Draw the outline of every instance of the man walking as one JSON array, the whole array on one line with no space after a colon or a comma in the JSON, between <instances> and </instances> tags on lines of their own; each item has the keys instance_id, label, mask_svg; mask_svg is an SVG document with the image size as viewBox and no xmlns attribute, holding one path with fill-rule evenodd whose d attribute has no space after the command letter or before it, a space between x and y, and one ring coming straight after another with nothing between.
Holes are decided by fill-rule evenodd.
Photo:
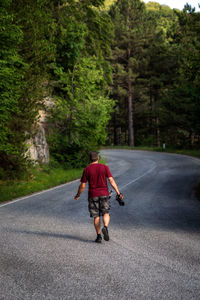
<instances>
[{"instance_id":1,"label":"man walking","mask_svg":"<svg viewBox=\"0 0 200 300\"><path fill-rule=\"evenodd\" d=\"M83 172L81 179L81 183L79 186L78 191L75 197L75 200L78 200L85 187L87 180L89 185L88 194L88 205L90 216L94 218L94 226L96 230L97 236L95 242L100 243L102 242L101 229L100 218L102 215L104 226L102 232L105 240L109 242L109 237L108 228L110 220L110 213L109 215L110 208L110 204L109 193L107 183L107 178L121 200L124 196L120 193L116 183L112 176L108 166L99 163L99 157L97 152L90 152L90 158L91 164L86 167Z\"/></svg>"}]
</instances>

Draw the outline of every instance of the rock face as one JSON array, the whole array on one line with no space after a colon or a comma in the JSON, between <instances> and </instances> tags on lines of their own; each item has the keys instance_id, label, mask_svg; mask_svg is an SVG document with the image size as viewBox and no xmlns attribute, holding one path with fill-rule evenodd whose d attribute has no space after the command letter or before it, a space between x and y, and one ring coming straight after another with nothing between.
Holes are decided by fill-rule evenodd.
<instances>
[{"instance_id":1,"label":"rock face","mask_svg":"<svg viewBox=\"0 0 200 300\"><path fill-rule=\"evenodd\" d=\"M38 129L38 131L34 138L30 139L28 142L29 146L29 150L28 151L31 159L36 162L43 163L48 163L49 161L49 149L48 145L46 141L45 132L45 130L41 125Z\"/></svg>"},{"instance_id":2,"label":"rock face","mask_svg":"<svg viewBox=\"0 0 200 300\"><path fill-rule=\"evenodd\" d=\"M35 136L27 141L28 147L28 154L31 159L32 160L36 163L49 163L49 148L47 143L45 134L46 122L46 116L47 114L45 109L39 111L39 120L37 124L37 132ZM45 105L48 107L52 105L51 99L47 98L45 100Z\"/></svg>"}]
</instances>

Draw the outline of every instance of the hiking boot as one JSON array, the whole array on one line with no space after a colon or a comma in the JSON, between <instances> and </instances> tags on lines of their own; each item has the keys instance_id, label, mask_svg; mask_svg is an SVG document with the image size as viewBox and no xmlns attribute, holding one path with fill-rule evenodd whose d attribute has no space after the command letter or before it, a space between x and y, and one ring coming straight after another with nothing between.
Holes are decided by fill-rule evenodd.
<instances>
[{"instance_id":1,"label":"hiking boot","mask_svg":"<svg viewBox=\"0 0 200 300\"><path fill-rule=\"evenodd\" d=\"M109 238L108 229L105 225L102 230L103 236L104 234L104 239L105 241L109 241Z\"/></svg>"},{"instance_id":2,"label":"hiking boot","mask_svg":"<svg viewBox=\"0 0 200 300\"><path fill-rule=\"evenodd\" d=\"M97 237L95 241L97 243L101 243L102 239L102 236L101 235L97 235Z\"/></svg>"}]
</instances>

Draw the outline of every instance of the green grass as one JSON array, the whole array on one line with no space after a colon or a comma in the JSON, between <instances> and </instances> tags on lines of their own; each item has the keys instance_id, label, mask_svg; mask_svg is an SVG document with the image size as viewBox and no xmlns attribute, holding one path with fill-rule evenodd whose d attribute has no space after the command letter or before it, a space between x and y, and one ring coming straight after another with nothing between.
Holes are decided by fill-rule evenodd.
<instances>
[{"instance_id":1,"label":"green grass","mask_svg":"<svg viewBox=\"0 0 200 300\"><path fill-rule=\"evenodd\" d=\"M105 149L119 149L136 150L152 151L163 152L170 153L174 153L178 154L187 155L195 157L200 158L200 149L195 150L187 149L179 149L167 148L164 150L161 148L157 147L139 146L135 147L125 146L106 146L102 148Z\"/></svg>"},{"instance_id":2,"label":"green grass","mask_svg":"<svg viewBox=\"0 0 200 300\"><path fill-rule=\"evenodd\" d=\"M48 166L44 166L40 167L38 166L31 169L31 175L29 180L20 180L4 181L0 181L0 202L4 202L10 200L20 197L32 194L32 193L44 190L58 185L72 181L81 177L84 168L76 169L63 169L61 166L56 168L51 168ZM105 164L105 161L102 157L99 162Z\"/></svg>"},{"instance_id":3,"label":"green grass","mask_svg":"<svg viewBox=\"0 0 200 300\"><path fill-rule=\"evenodd\" d=\"M60 167L52 169L47 167L45 168L34 168L32 171L31 179L24 181L15 180L11 181L0 181L0 202L7 201L19 197L27 195L59 185L76 179L80 178L83 169L69 169L67 170Z\"/></svg>"},{"instance_id":4,"label":"green grass","mask_svg":"<svg viewBox=\"0 0 200 300\"><path fill-rule=\"evenodd\" d=\"M11 200L19 197L32 194L32 193L47 189L76 179L80 178L83 170L83 168L79 169L63 169L62 167L52 168L48 167L41 167L33 168L31 178L28 180L24 180L0 181L0 202ZM120 149L137 150L156 151L160 151L164 152L161 148L153 147L140 147L118 146L111 146L102 148L106 149ZM200 150L184 150L170 149L166 149L165 152L175 153L181 154L188 155L200 158ZM197 187L196 192L200 199L200 183ZM100 162L105 164L105 160L101 158Z\"/></svg>"}]
</instances>

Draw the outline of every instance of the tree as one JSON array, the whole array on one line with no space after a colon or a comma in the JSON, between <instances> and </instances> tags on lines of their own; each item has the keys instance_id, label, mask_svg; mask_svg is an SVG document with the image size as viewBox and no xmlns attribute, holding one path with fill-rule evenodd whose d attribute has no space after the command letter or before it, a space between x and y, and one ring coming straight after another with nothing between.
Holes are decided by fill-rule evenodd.
<instances>
[{"instance_id":1,"label":"tree","mask_svg":"<svg viewBox=\"0 0 200 300\"><path fill-rule=\"evenodd\" d=\"M146 63L145 58L145 48L147 47L148 39L147 37L149 33L148 29L144 3L137 0L119 0L110 8L110 13L114 24L115 32L115 40L112 53L112 62L114 73L113 96L117 98L119 103L120 102L126 101L127 105L128 133L128 142L130 146L135 146L134 133L134 109L135 101L134 96L136 93L135 87L141 71L145 66Z\"/></svg>"},{"instance_id":2,"label":"tree","mask_svg":"<svg viewBox=\"0 0 200 300\"><path fill-rule=\"evenodd\" d=\"M20 98L22 91L23 78L25 73L26 67L25 63L18 53L18 47L23 39L23 33L20 27L13 23L14 15L9 12L11 1L7 0L2 0L0 7L0 92L0 157L0 177L15 176L17 171L19 174L23 169L25 161L24 152L25 148L24 143L24 134L20 135L18 130L20 127L20 121L19 121L21 112L20 103Z\"/></svg>"},{"instance_id":3,"label":"tree","mask_svg":"<svg viewBox=\"0 0 200 300\"><path fill-rule=\"evenodd\" d=\"M143 75L146 80L146 86L148 87L149 103L149 133L151 137L151 143L160 147L161 145L161 139L165 140L166 139L163 134L164 124L162 121L163 111L162 99L169 92L169 88L173 85L177 78L178 67L176 46L172 42L172 35L176 29L177 17L173 10L166 6L162 6L157 3L151 2L147 6L149 18L151 19L151 28L153 35L147 51L148 63L147 67L144 71Z\"/></svg>"},{"instance_id":4,"label":"tree","mask_svg":"<svg viewBox=\"0 0 200 300\"><path fill-rule=\"evenodd\" d=\"M1 155L1 165L4 169L3 176L21 176L25 171L28 160L26 153L27 147L26 145L27 139L35 134L35 124L37 123L38 111L41 107L44 96L44 88L48 79L49 73L49 64L54 58L54 46L52 42L52 38L55 26L48 0L37 0L39 1L26 0L22 2L16 1L2 0L0 7L1 20L0 23L1 47L0 51L1 61L1 113Z\"/></svg>"},{"instance_id":5,"label":"tree","mask_svg":"<svg viewBox=\"0 0 200 300\"><path fill-rule=\"evenodd\" d=\"M91 5L91 1L71 1L68 7L68 1L65 1L65 5L59 7L56 14L58 27L55 40L56 46L56 61L52 65L53 76L51 82L53 89L53 96L56 100L55 106L51 114L50 125L53 121L54 125L49 131L48 139L50 146L50 150L55 159L67 165L84 165L88 156L85 155L88 150L96 147L100 144L105 141L106 133L106 127L112 107L112 101L107 97L108 91L107 83L110 78L110 68L105 56L108 56L110 48L110 40L112 36L112 27L110 23L108 14ZM103 1L99 1L96 5L98 7Z\"/></svg>"},{"instance_id":6,"label":"tree","mask_svg":"<svg viewBox=\"0 0 200 300\"><path fill-rule=\"evenodd\" d=\"M64 96L57 97L57 101L52 113L51 114L53 117L50 121L53 126L49 133L50 150L55 159L67 165L78 166L83 166L87 161L88 157L87 153L89 149L95 148L105 142L107 136L106 131L106 126L109 119L112 106L112 102L102 92L102 85L104 80L103 69L99 69L97 60L96 62L94 58L82 58L74 67L73 71L66 73L61 69L56 69L57 75L60 79L60 86Z\"/></svg>"},{"instance_id":7,"label":"tree","mask_svg":"<svg viewBox=\"0 0 200 300\"><path fill-rule=\"evenodd\" d=\"M199 83L200 57L199 53L200 47L199 31L200 25L200 13L196 13L194 9L190 5L186 5L182 12L177 12L178 20L179 24L177 30L174 35L173 40L174 47L176 47L176 58L179 66L176 81L171 87L169 93L165 96L164 103L164 109L169 118L164 118L167 119L168 128L168 132L173 130L176 144L180 146L192 146L199 145L199 135L200 131L199 112L200 111L199 98L200 87Z\"/></svg>"}]
</instances>

